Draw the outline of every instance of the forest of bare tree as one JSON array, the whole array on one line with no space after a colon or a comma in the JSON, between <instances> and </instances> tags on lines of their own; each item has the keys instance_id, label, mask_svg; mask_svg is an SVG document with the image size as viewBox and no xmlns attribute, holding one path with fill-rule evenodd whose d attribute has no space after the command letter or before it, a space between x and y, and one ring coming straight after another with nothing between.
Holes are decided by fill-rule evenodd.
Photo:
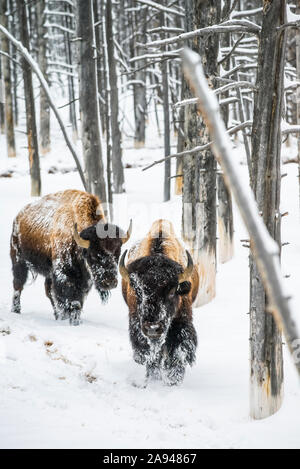
<instances>
[{"instance_id":1,"label":"forest of bare tree","mask_svg":"<svg viewBox=\"0 0 300 469\"><path fill-rule=\"evenodd\" d=\"M247 383L248 414L257 421L282 411L285 386L290 393L290 374L300 374L300 324L297 299L296 274L291 282L289 268L297 273L300 245L296 243L286 261L284 248L290 249L288 235L297 239L300 229L300 0L0 0L0 196L3 200L2 212L14 218L25 199L31 202L57 190L82 190L100 199L107 223L120 225L134 221L122 239L146 235L155 219L168 218L176 227L176 234L187 250L187 266L179 278L194 287L194 274L198 282L193 304L199 347L202 312L210 308L222 309L224 342L230 346L235 330L225 318L231 311L246 316L244 347L249 351L249 362L243 361ZM132 318L134 308L124 293L133 283L130 273L130 259L135 248L129 250L127 268L122 257L120 270L123 280L123 294ZM69 230L80 247L87 251L92 243L83 230L88 227L74 219ZM46 277L46 293L55 309L57 296L40 266L38 272ZM217 343L219 324L216 316L205 332ZM238 287L233 272L243 278L243 306L238 305ZM18 254L12 254L14 278L14 303L18 290L16 276ZM1 254L8 252L9 226L0 242ZM87 369L85 380L97 381L97 377ZM190 255L195 272L187 277ZM152 376L153 363L147 367L147 378ZM284 370L286 361L291 364L287 378ZM111 296L117 310L122 301ZM45 345L48 355L53 356L52 347ZM31 269L35 261L23 261ZM46 218L43 205L39 218ZM130 329L130 339L134 347L135 339ZM68 223L68 217L62 218L61 225ZM290 218L294 224L284 228ZM55 260L61 265L63 256ZM222 364L222 352L217 360Z\"/></svg>"}]
</instances>

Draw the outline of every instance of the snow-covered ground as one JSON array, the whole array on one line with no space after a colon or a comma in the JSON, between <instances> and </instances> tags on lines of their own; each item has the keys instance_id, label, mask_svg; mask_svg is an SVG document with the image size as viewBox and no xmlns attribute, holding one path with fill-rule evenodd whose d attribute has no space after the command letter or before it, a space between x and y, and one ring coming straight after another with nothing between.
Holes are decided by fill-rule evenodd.
<instances>
[{"instance_id":1,"label":"snow-covered ground","mask_svg":"<svg viewBox=\"0 0 300 469\"><path fill-rule=\"evenodd\" d=\"M29 201L29 181L24 137L18 135L18 159L13 163L5 157L5 138L0 136L0 173L14 167L16 171L11 178L0 178L0 207L1 219L0 244L0 448L7 448L280 448L300 447L300 385L286 349L285 352L285 397L282 409L275 415L263 421L252 421L249 417L249 373L248 250L241 246L240 239L245 239L245 231L235 209L235 257L231 262L218 266L217 295L213 302L194 311L194 319L199 341L196 366L188 370L182 386L169 388L157 383L151 384L145 389L135 386L143 380L144 369L133 362L129 340L127 310L118 287L114 291L108 304L103 306L95 292L91 292L85 305L82 325L78 327L55 321L49 301L45 296L42 277L28 284L22 296L22 316L10 314L12 280L9 253L9 239L13 217L23 205ZM131 215L134 219L134 230L132 242L147 232L153 220L162 216L172 219L179 235L181 211L181 200L175 197L168 205L161 203L163 170L160 165L143 174L140 166L162 156L162 149L156 148L160 142L156 139L148 138L148 149L134 150L125 141L125 161L133 166L125 171L128 199L119 201L120 219L125 228ZM300 306L299 278L300 274L300 231L297 172L295 164L283 166L288 175L283 179L282 211L289 211L289 216L283 218L283 240L292 243L283 249L283 272L291 275L288 285L294 296L292 300L296 308ZM58 130L54 131L52 152L42 159L43 194L67 188L82 188L76 172L48 174L49 167L73 168L74 164ZM241 160L242 150L239 146L232 155ZM285 148L285 153L294 152L293 148Z\"/></svg>"}]
</instances>

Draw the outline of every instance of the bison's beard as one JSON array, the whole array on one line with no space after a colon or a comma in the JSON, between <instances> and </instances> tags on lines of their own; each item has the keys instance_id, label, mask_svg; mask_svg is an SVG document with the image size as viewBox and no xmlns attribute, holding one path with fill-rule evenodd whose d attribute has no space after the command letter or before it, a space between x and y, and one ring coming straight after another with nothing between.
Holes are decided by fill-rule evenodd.
<instances>
[{"instance_id":1,"label":"bison's beard","mask_svg":"<svg viewBox=\"0 0 300 469\"><path fill-rule=\"evenodd\" d=\"M108 301L111 294L109 290L100 290L102 289L98 290L100 298L103 304L107 304Z\"/></svg>"}]
</instances>

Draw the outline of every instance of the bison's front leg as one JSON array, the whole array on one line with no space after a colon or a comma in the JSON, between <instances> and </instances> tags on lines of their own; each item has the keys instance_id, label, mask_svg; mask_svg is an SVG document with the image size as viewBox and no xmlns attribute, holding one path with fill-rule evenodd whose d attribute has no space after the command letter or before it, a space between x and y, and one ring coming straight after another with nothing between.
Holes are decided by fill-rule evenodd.
<instances>
[{"instance_id":1,"label":"bison's front leg","mask_svg":"<svg viewBox=\"0 0 300 469\"><path fill-rule=\"evenodd\" d=\"M185 320L177 320L172 323L167 335L164 354L162 362L162 373L164 382L169 385L176 385L182 383L185 373L186 366L188 363L191 367L195 360L195 353L197 345L197 337L195 329L191 321Z\"/></svg>"},{"instance_id":2,"label":"bison's front leg","mask_svg":"<svg viewBox=\"0 0 300 469\"><path fill-rule=\"evenodd\" d=\"M74 266L60 264L56 264L53 271L52 282L52 288L54 300L56 308L55 309L60 319L69 319L71 325L79 325L81 321L80 319L84 296L81 271Z\"/></svg>"},{"instance_id":3,"label":"bison's front leg","mask_svg":"<svg viewBox=\"0 0 300 469\"><path fill-rule=\"evenodd\" d=\"M134 315L130 316L129 325L130 338L133 350L133 357L135 362L142 365L146 365L146 384L148 380L157 380L161 379L160 362L160 353L161 346L157 352L154 345L152 346L142 333L141 331L141 327L139 318Z\"/></svg>"},{"instance_id":4,"label":"bison's front leg","mask_svg":"<svg viewBox=\"0 0 300 469\"><path fill-rule=\"evenodd\" d=\"M133 357L135 362L142 365L146 364L147 358L149 355L149 345L145 337L142 335L140 323L139 319L136 316L132 315L129 318L129 328L130 340L132 345L133 351Z\"/></svg>"}]
</instances>

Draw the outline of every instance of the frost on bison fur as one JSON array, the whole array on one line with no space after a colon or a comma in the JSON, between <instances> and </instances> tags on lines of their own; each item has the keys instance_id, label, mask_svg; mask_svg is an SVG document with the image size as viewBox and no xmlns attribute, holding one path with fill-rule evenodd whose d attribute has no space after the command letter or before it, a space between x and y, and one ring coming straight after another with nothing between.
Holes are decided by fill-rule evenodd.
<instances>
[{"instance_id":1,"label":"frost on bison fur","mask_svg":"<svg viewBox=\"0 0 300 469\"><path fill-rule=\"evenodd\" d=\"M165 220L158 220L153 225L146 238L132 248L129 252L127 266L124 262L126 254L125 251L120 262L120 272L122 276L122 286L123 296L129 309L129 331L134 354L134 359L137 363L146 365L146 379L162 379L166 384L171 385L179 384L183 380L187 364L192 365L195 360L195 354L197 343L197 337L192 321L192 304L196 299L199 283L198 271L193 265L192 258L176 238L172 224Z\"/></svg>"},{"instance_id":2,"label":"frost on bison fur","mask_svg":"<svg viewBox=\"0 0 300 469\"><path fill-rule=\"evenodd\" d=\"M22 209L14 220L11 241L11 254L14 290L12 312L21 313L20 296L30 271L35 275L40 274L45 277L45 291L52 304L56 319L69 319L71 324L76 325L80 323L80 317L84 299L94 284L103 301L108 300L109 290L116 287L118 275L117 267L121 251L122 244L130 238L131 226L126 234L118 226L106 223L101 203L97 197L88 193L75 190L67 190L46 196L28 205Z\"/></svg>"}]
</instances>

